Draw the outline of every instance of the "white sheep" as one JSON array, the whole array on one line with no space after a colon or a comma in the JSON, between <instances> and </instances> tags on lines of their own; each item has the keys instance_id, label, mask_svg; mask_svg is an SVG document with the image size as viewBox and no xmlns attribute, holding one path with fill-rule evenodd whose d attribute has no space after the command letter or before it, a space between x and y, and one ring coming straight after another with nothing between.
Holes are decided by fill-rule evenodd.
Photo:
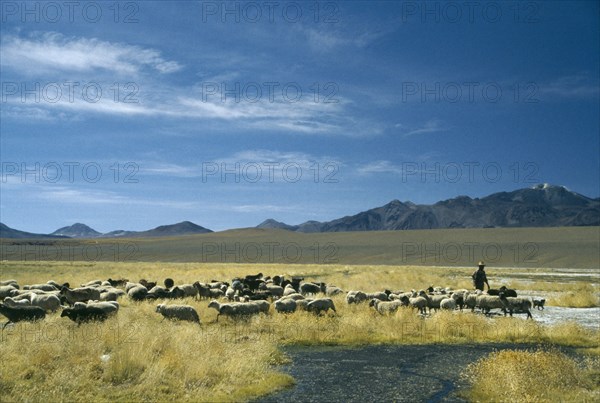
<instances>
[{"instance_id":1,"label":"white sheep","mask_svg":"<svg viewBox=\"0 0 600 403\"><path fill-rule=\"evenodd\" d=\"M426 314L426 309L428 305L428 303L427 299L421 296L413 297L402 296L401 300L404 305L409 306L414 309L418 309L421 314Z\"/></svg>"},{"instance_id":2,"label":"white sheep","mask_svg":"<svg viewBox=\"0 0 600 403\"><path fill-rule=\"evenodd\" d=\"M270 303L264 300L253 300L255 301L250 301L245 304L252 304L258 307L260 313L268 313L270 308Z\"/></svg>"},{"instance_id":3,"label":"white sheep","mask_svg":"<svg viewBox=\"0 0 600 403\"><path fill-rule=\"evenodd\" d=\"M259 287L260 290L265 290L269 292L272 296L280 297L283 296L284 292L284 288L280 286L264 283L262 283Z\"/></svg>"},{"instance_id":4,"label":"white sheep","mask_svg":"<svg viewBox=\"0 0 600 403\"><path fill-rule=\"evenodd\" d=\"M10 307L27 306L31 305L31 303L29 300L25 299L16 300L11 297L5 297L3 301L6 306Z\"/></svg>"},{"instance_id":5,"label":"white sheep","mask_svg":"<svg viewBox=\"0 0 600 403\"><path fill-rule=\"evenodd\" d=\"M120 306L118 302L114 301L89 301L88 303L78 302L74 304L73 308L78 309L84 309L87 307L95 307L100 309L104 311L105 313L110 314L116 313L119 309Z\"/></svg>"},{"instance_id":6,"label":"white sheep","mask_svg":"<svg viewBox=\"0 0 600 403\"><path fill-rule=\"evenodd\" d=\"M505 297L502 292L499 297L504 307L504 311L506 316L506 310L510 311L510 316L512 316L514 311L515 313L523 312L527 314L527 319L532 319L531 309L532 307L532 302L530 298L526 297Z\"/></svg>"},{"instance_id":7,"label":"white sheep","mask_svg":"<svg viewBox=\"0 0 600 403\"><path fill-rule=\"evenodd\" d=\"M361 291L349 291L346 296L346 302L349 304L357 304L363 302L367 300L367 294Z\"/></svg>"},{"instance_id":8,"label":"white sheep","mask_svg":"<svg viewBox=\"0 0 600 403\"><path fill-rule=\"evenodd\" d=\"M339 294L343 294L343 290L340 288L335 286L331 286L330 285L326 286L326 292L325 292L328 297L339 295Z\"/></svg>"},{"instance_id":9,"label":"white sheep","mask_svg":"<svg viewBox=\"0 0 600 403\"><path fill-rule=\"evenodd\" d=\"M54 312L61 307L60 299L57 295L51 294L38 294L32 293L29 298L32 306L37 306L42 308L46 311Z\"/></svg>"},{"instance_id":10,"label":"white sheep","mask_svg":"<svg viewBox=\"0 0 600 403\"><path fill-rule=\"evenodd\" d=\"M186 305L172 305L158 304L156 308L156 312L160 313L163 317L168 319L188 321L194 322L200 324L200 320L199 316L197 312L192 306Z\"/></svg>"},{"instance_id":11,"label":"white sheep","mask_svg":"<svg viewBox=\"0 0 600 403\"><path fill-rule=\"evenodd\" d=\"M440 309L447 310L455 310L457 305L457 304L454 298L450 297L447 297L440 302Z\"/></svg>"},{"instance_id":12,"label":"white sheep","mask_svg":"<svg viewBox=\"0 0 600 403\"><path fill-rule=\"evenodd\" d=\"M382 301L376 298L372 298L368 306L374 307L376 311L382 315L394 313L402 306L402 302L398 300L394 301Z\"/></svg>"},{"instance_id":13,"label":"white sheep","mask_svg":"<svg viewBox=\"0 0 600 403\"><path fill-rule=\"evenodd\" d=\"M336 312L335 306L331 298L321 298L320 299L316 299L312 301L307 304L307 310L314 313L319 314L324 311L326 312L330 309Z\"/></svg>"},{"instance_id":14,"label":"white sheep","mask_svg":"<svg viewBox=\"0 0 600 403\"><path fill-rule=\"evenodd\" d=\"M280 299L292 299L297 301L298 300L305 299L305 297L301 294L297 293L293 293L286 296L284 296Z\"/></svg>"},{"instance_id":15,"label":"white sheep","mask_svg":"<svg viewBox=\"0 0 600 403\"><path fill-rule=\"evenodd\" d=\"M218 321L220 315L224 315L232 317L243 316L247 316L260 313L261 311L261 306L250 302L246 303L237 303L221 304L216 300L212 300L207 307L216 309L218 312L216 321Z\"/></svg>"},{"instance_id":16,"label":"white sheep","mask_svg":"<svg viewBox=\"0 0 600 403\"><path fill-rule=\"evenodd\" d=\"M7 297L11 297L19 294L19 290L13 286L11 285L2 285L4 286L0 286L0 299L3 299Z\"/></svg>"},{"instance_id":17,"label":"white sheep","mask_svg":"<svg viewBox=\"0 0 600 403\"><path fill-rule=\"evenodd\" d=\"M308 304L314 300L310 298L305 298L307 299L300 299L296 300L297 310L309 311L308 310Z\"/></svg>"},{"instance_id":18,"label":"white sheep","mask_svg":"<svg viewBox=\"0 0 600 403\"><path fill-rule=\"evenodd\" d=\"M499 296L483 294L476 296L476 306L480 308L485 314L489 313L491 309L501 309L505 313L506 313L504 305Z\"/></svg>"},{"instance_id":19,"label":"white sheep","mask_svg":"<svg viewBox=\"0 0 600 403\"><path fill-rule=\"evenodd\" d=\"M283 296L287 296L288 295L297 293L297 292L291 284L287 284L284 289Z\"/></svg>"},{"instance_id":20,"label":"white sheep","mask_svg":"<svg viewBox=\"0 0 600 403\"><path fill-rule=\"evenodd\" d=\"M295 312L297 308L297 304L295 300L294 299L286 298L282 298L282 299L275 301L274 305L275 309L278 313L291 313Z\"/></svg>"}]
</instances>

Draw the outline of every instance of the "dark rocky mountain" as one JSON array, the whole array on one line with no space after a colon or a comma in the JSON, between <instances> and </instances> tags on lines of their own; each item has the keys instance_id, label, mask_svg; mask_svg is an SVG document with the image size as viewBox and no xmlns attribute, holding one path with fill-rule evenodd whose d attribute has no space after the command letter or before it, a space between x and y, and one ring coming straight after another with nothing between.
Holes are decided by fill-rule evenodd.
<instances>
[{"instance_id":1,"label":"dark rocky mountain","mask_svg":"<svg viewBox=\"0 0 600 403\"><path fill-rule=\"evenodd\" d=\"M84 224L80 223L76 223L70 226L63 227L53 232L51 235L57 235L69 237L74 238L93 238L102 235L101 233L95 230Z\"/></svg>"},{"instance_id":2,"label":"dark rocky mountain","mask_svg":"<svg viewBox=\"0 0 600 403\"><path fill-rule=\"evenodd\" d=\"M293 226L267 219L264 223L272 221L277 223L278 227L300 232L327 232L450 228L503 227L544 227L567 226L587 226L600 225L600 201L568 190L564 187L543 184L508 192L495 193L480 199L462 196L438 202L432 205L417 205L413 203L394 200L383 206L327 222L309 221L299 225Z\"/></svg>"},{"instance_id":3,"label":"dark rocky mountain","mask_svg":"<svg viewBox=\"0 0 600 403\"><path fill-rule=\"evenodd\" d=\"M68 238L64 236L51 235L45 234L39 234L22 231L11 228L4 224L0 222L0 238L25 239L53 238Z\"/></svg>"}]
</instances>

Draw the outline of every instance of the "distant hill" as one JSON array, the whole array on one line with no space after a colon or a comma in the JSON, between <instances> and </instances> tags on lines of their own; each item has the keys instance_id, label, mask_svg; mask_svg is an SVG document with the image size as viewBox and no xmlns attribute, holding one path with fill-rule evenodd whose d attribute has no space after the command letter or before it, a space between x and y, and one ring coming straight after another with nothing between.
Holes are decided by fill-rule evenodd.
<instances>
[{"instance_id":1,"label":"distant hill","mask_svg":"<svg viewBox=\"0 0 600 403\"><path fill-rule=\"evenodd\" d=\"M308 221L299 225L290 225L272 220L266 220L258 228L277 228L306 233L390 230L461 228L522 227L594 226L600 225L600 201L568 190L564 187L542 184L528 188L507 192L495 193L481 199L462 196L438 202L432 205L417 205L411 202L392 201L386 205L348 216L326 222Z\"/></svg>"},{"instance_id":2,"label":"distant hill","mask_svg":"<svg viewBox=\"0 0 600 403\"><path fill-rule=\"evenodd\" d=\"M0 238L25 239L29 239L52 238L68 238L64 236L51 235L47 234L39 234L22 231L11 228L4 224L0 222Z\"/></svg>"},{"instance_id":3,"label":"distant hill","mask_svg":"<svg viewBox=\"0 0 600 403\"><path fill-rule=\"evenodd\" d=\"M76 223L70 226L63 227L53 232L51 235L67 236L73 238L93 238L102 235L101 233L95 230L84 224L80 223Z\"/></svg>"},{"instance_id":4,"label":"distant hill","mask_svg":"<svg viewBox=\"0 0 600 403\"><path fill-rule=\"evenodd\" d=\"M140 237L157 237L174 236L198 234L210 233L214 231L195 224L189 221L184 221L176 224L160 226L150 230L139 232L134 232L127 236Z\"/></svg>"},{"instance_id":5,"label":"distant hill","mask_svg":"<svg viewBox=\"0 0 600 403\"><path fill-rule=\"evenodd\" d=\"M83 239L88 238L103 238L158 237L180 236L185 235L201 234L213 232L212 230L205 228L188 221L184 221L176 224L160 226L150 230L144 231L128 231L122 230L112 231L104 234L97 231L84 224L78 223L58 229L51 234L34 234L13 229L1 223L0 238L79 238Z\"/></svg>"}]
</instances>

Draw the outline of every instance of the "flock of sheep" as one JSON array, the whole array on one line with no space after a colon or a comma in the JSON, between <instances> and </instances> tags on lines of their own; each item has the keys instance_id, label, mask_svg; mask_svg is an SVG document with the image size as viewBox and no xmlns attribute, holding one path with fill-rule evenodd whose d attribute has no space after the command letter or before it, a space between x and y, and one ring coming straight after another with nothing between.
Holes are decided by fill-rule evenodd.
<instances>
[{"instance_id":1,"label":"flock of sheep","mask_svg":"<svg viewBox=\"0 0 600 403\"><path fill-rule=\"evenodd\" d=\"M211 300L208 307L217 310L217 321L221 315L233 318L250 316L262 313L268 314L272 304L275 311L282 314L290 314L300 310L314 313L318 315L332 311L337 312L332 297L345 294L346 304L357 304L366 303L381 315L390 314L401 308L413 308L423 315L434 310L479 309L488 315L492 309L499 309L505 314L526 313L530 319L532 306L543 310L545 300L526 297L518 297L516 291L503 287L486 291L454 290L439 287L416 291L384 291L368 293L361 291L344 291L338 287L324 283L307 282L303 277L265 276L260 274L234 278L231 282L221 281L176 285L172 279L167 278L162 285L142 279L137 283L121 280L92 281L72 289L68 283L60 284L54 281L41 284L24 285L22 289L15 280L0 281L0 313L10 320L3 326L21 321L34 321L44 319L47 312L54 312L61 309L61 317L67 317L78 324L91 321L102 321L117 313L120 306L117 299L126 296L134 301L177 299L188 297ZM195 308L189 305L162 304L157 304L156 311L165 318L200 323L200 318Z\"/></svg>"}]
</instances>

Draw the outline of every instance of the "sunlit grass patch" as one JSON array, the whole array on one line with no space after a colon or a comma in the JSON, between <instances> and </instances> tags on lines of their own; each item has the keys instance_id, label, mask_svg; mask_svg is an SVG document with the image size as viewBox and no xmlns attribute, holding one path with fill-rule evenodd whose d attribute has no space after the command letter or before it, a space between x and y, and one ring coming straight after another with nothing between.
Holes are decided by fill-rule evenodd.
<instances>
[{"instance_id":1,"label":"sunlit grass patch","mask_svg":"<svg viewBox=\"0 0 600 403\"><path fill-rule=\"evenodd\" d=\"M539 349L535 351L504 350L494 353L468 366L461 376L470 383L470 389L467 394L470 401L517 401L521 402L588 401L597 401L600 396L600 386L598 382L598 373L600 369L600 359L591 359L578 363L572 358L557 350L545 350Z\"/></svg>"}]
</instances>

